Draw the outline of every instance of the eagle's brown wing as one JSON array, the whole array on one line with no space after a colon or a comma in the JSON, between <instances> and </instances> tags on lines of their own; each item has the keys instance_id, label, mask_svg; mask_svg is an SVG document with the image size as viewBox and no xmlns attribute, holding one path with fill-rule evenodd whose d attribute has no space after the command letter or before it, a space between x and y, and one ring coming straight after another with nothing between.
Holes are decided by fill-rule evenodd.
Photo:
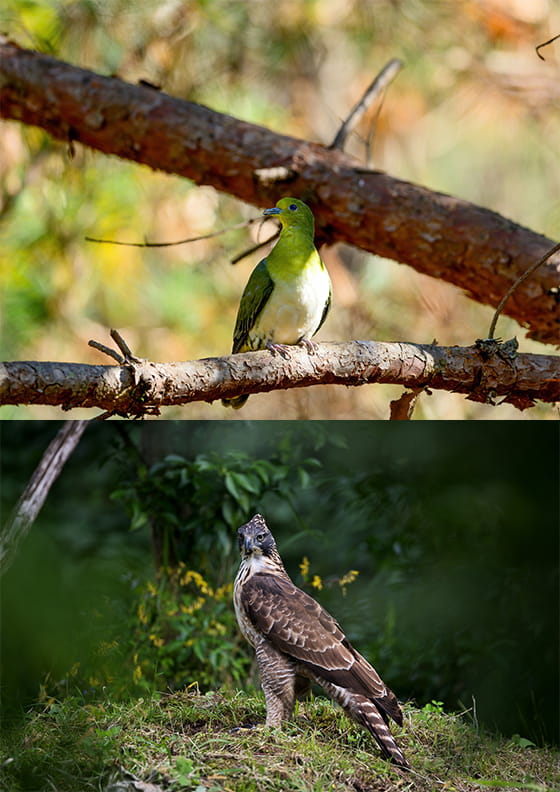
<instances>
[{"instance_id":1,"label":"eagle's brown wing","mask_svg":"<svg viewBox=\"0 0 560 792\"><path fill-rule=\"evenodd\" d=\"M383 716L388 715L402 726L402 713L395 696L383 682L375 670L351 645L335 619L312 598L286 578L268 574L254 574L243 587L243 606L251 622L276 648L305 666L315 675L337 686L375 701Z\"/></svg>"}]
</instances>

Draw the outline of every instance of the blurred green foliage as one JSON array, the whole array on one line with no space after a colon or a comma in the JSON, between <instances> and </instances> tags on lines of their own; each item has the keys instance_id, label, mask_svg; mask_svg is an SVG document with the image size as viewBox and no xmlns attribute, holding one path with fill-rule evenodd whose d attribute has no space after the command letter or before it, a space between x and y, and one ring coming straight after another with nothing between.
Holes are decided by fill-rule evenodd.
<instances>
[{"instance_id":1,"label":"blurred green foliage","mask_svg":"<svg viewBox=\"0 0 560 792\"><path fill-rule=\"evenodd\" d=\"M309 469L320 465L315 458L295 459L289 444L282 444L270 459L255 459L243 451L222 451L218 454L197 454L192 460L177 454L170 454L150 465L146 464L133 444L129 444L121 449L123 475L121 484L112 494L112 498L123 501L130 513L132 530L150 528L155 565L159 568L175 567L182 559L197 558L197 569L215 585L222 585L232 577L232 553L236 529L254 514L254 503L259 503L267 496L275 495L291 504L293 488L309 480Z\"/></svg>"},{"instance_id":2,"label":"blurred green foliage","mask_svg":"<svg viewBox=\"0 0 560 792\"><path fill-rule=\"evenodd\" d=\"M560 9L548 0L502 6L468 0L460 4L350 0L287 0L283 3L218 0L145 0L133 4L119 0L5 0L0 11L2 30L19 42L102 74L116 74L133 83L144 78L167 92L294 136L330 143L342 119L386 60L399 56L406 65L380 107L373 107L350 139L347 149L363 161L365 142L375 126L372 165L398 176L485 206L555 238L560 222L560 186L554 142L560 135L557 96L558 47L547 47L545 63L537 58L534 46L555 34L560 26ZM127 241L170 241L208 233L256 215L258 211L212 189L76 146L74 155L39 130L5 123L0 161L2 249L0 284L5 299L0 349L3 358L100 362L99 354L86 346L90 338L107 341L109 327L118 327L136 353L154 360L183 360L228 353L239 297L256 257L231 268L229 260L256 240L241 232L190 245L153 250L85 243L85 235ZM340 245L328 251L327 261L334 287L334 308L320 336L325 340L360 338L467 344L488 331L492 310L473 303L455 288L388 261ZM256 396L247 408L251 417L371 418L387 416L388 402L400 389L390 386L346 389L333 387ZM450 393L422 396L416 415L427 418L553 417L552 408L540 407L522 414L505 404L497 410ZM197 404L166 410L167 417L239 418L217 405ZM60 417L58 408L3 408L3 416ZM502 338L523 334L514 321L502 317L498 330ZM545 352L544 346L523 340L523 351Z\"/></svg>"},{"instance_id":3,"label":"blurred green foliage","mask_svg":"<svg viewBox=\"0 0 560 792\"><path fill-rule=\"evenodd\" d=\"M133 618L129 652L133 666L132 677L121 681L121 687L133 685L146 689L176 689L193 683L205 690L222 685L242 685L250 670L250 654L239 632L231 602L237 558L235 540L237 527L254 515L254 504L272 495L293 504L292 491L309 479L308 469L321 465L315 458L294 459L289 441L281 444L269 459L255 459L240 450L198 455L190 460L178 454L170 454L148 466L135 445L129 441L117 453L121 466L121 482L111 497L124 503L130 515L132 531L150 530L156 579L147 581L137 594L138 604Z\"/></svg>"},{"instance_id":4,"label":"blurred green foliage","mask_svg":"<svg viewBox=\"0 0 560 792\"><path fill-rule=\"evenodd\" d=\"M256 511L265 514L290 574L335 614L351 640L368 657L399 696L422 704L443 701L446 709L473 709L480 723L510 735L518 733L539 744L556 740L558 575L558 451L547 424L418 424L242 422L154 423L89 426L2 583L3 707L13 715L36 700L42 682L47 696L64 691L97 698L104 684L124 695L143 686L241 684L251 654L237 633L225 586L231 584L238 561L234 540L237 523ZM6 422L2 429L3 513L13 504L57 425ZM160 524L178 538L173 569L158 571L153 562L153 527ZM350 569L360 573L342 596L341 579ZM242 482L256 489L244 503ZM268 471L269 488L258 471ZM222 508L230 498L232 511Z\"/></svg>"},{"instance_id":5,"label":"blurred green foliage","mask_svg":"<svg viewBox=\"0 0 560 792\"><path fill-rule=\"evenodd\" d=\"M123 459L122 482L112 494L113 499L124 502L130 515L132 530L148 529L151 533L156 577L146 582L137 594L138 604L132 620L129 655L132 659L132 679L121 680L121 687L133 685L145 689L177 689L194 683L204 690L222 685L239 686L246 683L251 664L251 654L240 634L231 604L234 578L238 562L235 544L237 527L254 515L256 504L273 495L290 505L295 515L297 511L294 494L309 483L311 470L317 470L322 464L314 457L299 459L294 456L290 439L286 436L273 455L266 459L254 459L246 453L226 451L209 455L199 454L192 460L171 453L149 467L139 460L138 448L129 443L118 452ZM301 568L303 584L321 590L323 586L319 575L309 576L309 563L305 558ZM349 572L337 581L345 595L347 586L355 580L357 573Z\"/></svg>"},{"instance_id":6,"label":"blurred green foliage","mask_svg":"<svg viewBox=\"0 0 560 792\"><path fill-rule=\"evenodd\" d=\"M250 659L239 633L235 616L231 606L232 584L228 582L216 589L212 588L198 571L187 568L183 561L177 567L171 568L155 582L148 581L140 595L131 640L132 678L118 680L126 690L134 686L147 691L180 689L195 684L203 691L221 686L239 687L245 684L250 668Z\"/></svg>"}]
</instances>

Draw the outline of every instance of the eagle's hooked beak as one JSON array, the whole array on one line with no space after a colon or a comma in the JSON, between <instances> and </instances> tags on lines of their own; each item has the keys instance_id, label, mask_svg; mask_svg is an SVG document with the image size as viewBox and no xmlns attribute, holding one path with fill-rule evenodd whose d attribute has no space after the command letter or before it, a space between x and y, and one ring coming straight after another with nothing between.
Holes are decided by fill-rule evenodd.
<instances>
[{"instance_id":1,"label":"eagle's hooked beak","mask_svg":"<svg viewBox=\"0 0 560 792\"><path fill-rule=\"evenodd\" d=\"M255 538L250 535L245 534L241 532L240 533L238 540L239 551L246 557L252 554L256 547Z\"/></svg>"},{"instance_id":2,"label":"eagle's hooked beak","mask_svg":"<svg viewBox=\"0 0 560 792\"><path fill-rule=\"evenodd\" d=\"M249 536L245 536L243 543L244 554L249 555L253 552L257 545L253 537Z\"/></svg>"}]
</instances>

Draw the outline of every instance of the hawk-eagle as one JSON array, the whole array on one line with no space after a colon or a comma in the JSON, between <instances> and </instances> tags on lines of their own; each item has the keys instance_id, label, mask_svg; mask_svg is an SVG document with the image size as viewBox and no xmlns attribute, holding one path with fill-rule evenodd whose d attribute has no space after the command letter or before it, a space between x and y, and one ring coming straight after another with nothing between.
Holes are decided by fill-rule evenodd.
<instances>
[{"instance_id":1,"label":"hawk-eagle","mask_svg":"<svg viewBox=\"0 0 560 792\"><path fill-rule=\"evenodd\" d=\"M238 541L242 560L234 583L234 605L241 632L255 650L267 707L266 726L278 726L293 715L295 699L308 694L312 682L320 685L351 717L370 731L385 757L406 768L409 764L393 738L388 727L389 717L402 726L402 712L394 694L383 682L372 666L353 648L335 619L311 597L293 584L278 553L275 541L262 516L258 514L238 529Z\"/></svg>"}]
</instances>

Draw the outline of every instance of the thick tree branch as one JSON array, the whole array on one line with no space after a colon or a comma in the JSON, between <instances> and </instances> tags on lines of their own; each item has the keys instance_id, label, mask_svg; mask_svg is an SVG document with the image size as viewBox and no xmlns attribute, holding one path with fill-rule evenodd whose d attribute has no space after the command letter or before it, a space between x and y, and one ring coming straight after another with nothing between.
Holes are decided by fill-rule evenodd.
<instances>
[{"instance_id":1,"label":"thick tree branch","mask_svg":"<svg viewBox=\"0 0 560 792\"><path fill-rule=\"evenodd\" d=\"M314 354L298 346L291 347L287 359L266 350L180 363L153 363L148 361L120 366L109 366L46 362L8 362L0 365L0 404L29 404L60 405L65 411L74 407L95 407L126 416L140 415L167 405L178 405L198 401L211 401L236 395L323 384L362 385L368 383L392 383L414 389L421 388L440 389L469 394L469 399L491 403L496 399L511 403L521 409L532 406L537 399L547 402L560 401L560 370L557 357L527 354L514 355L495 353L489 356L477 347L444 347L406 343L378 343L367 340L333 344L319 344Z\"/></svg>"},{"instance_id":2,"label":"thick tree branch","mask_svg":"<svg viewBox=\"0 0 560 792\"><path fill-rule=\"evenodd\" d=\"M78 141L100 151L147 164L153 168L185 176L199 184L208 184L258 206L270 205L287 192L310 202L316 217L319 243L342 241L407 264L420 271L448 281L466 290L476 301L496 306L512 283L555 243L482 207L367 169L344 153L325 146L282 135L143 86L134 86L115 78L107 78L4 41L0 42L0 86L3 117L42 127L54 137L66 141ZM560 336L560 309L558 302L560 257L558 253L518 288L506 305L506 313L530 328L529 337L556 344ZM273 170L283 174L282 180L258 177Z\"/></svg>"}]
</instances>

